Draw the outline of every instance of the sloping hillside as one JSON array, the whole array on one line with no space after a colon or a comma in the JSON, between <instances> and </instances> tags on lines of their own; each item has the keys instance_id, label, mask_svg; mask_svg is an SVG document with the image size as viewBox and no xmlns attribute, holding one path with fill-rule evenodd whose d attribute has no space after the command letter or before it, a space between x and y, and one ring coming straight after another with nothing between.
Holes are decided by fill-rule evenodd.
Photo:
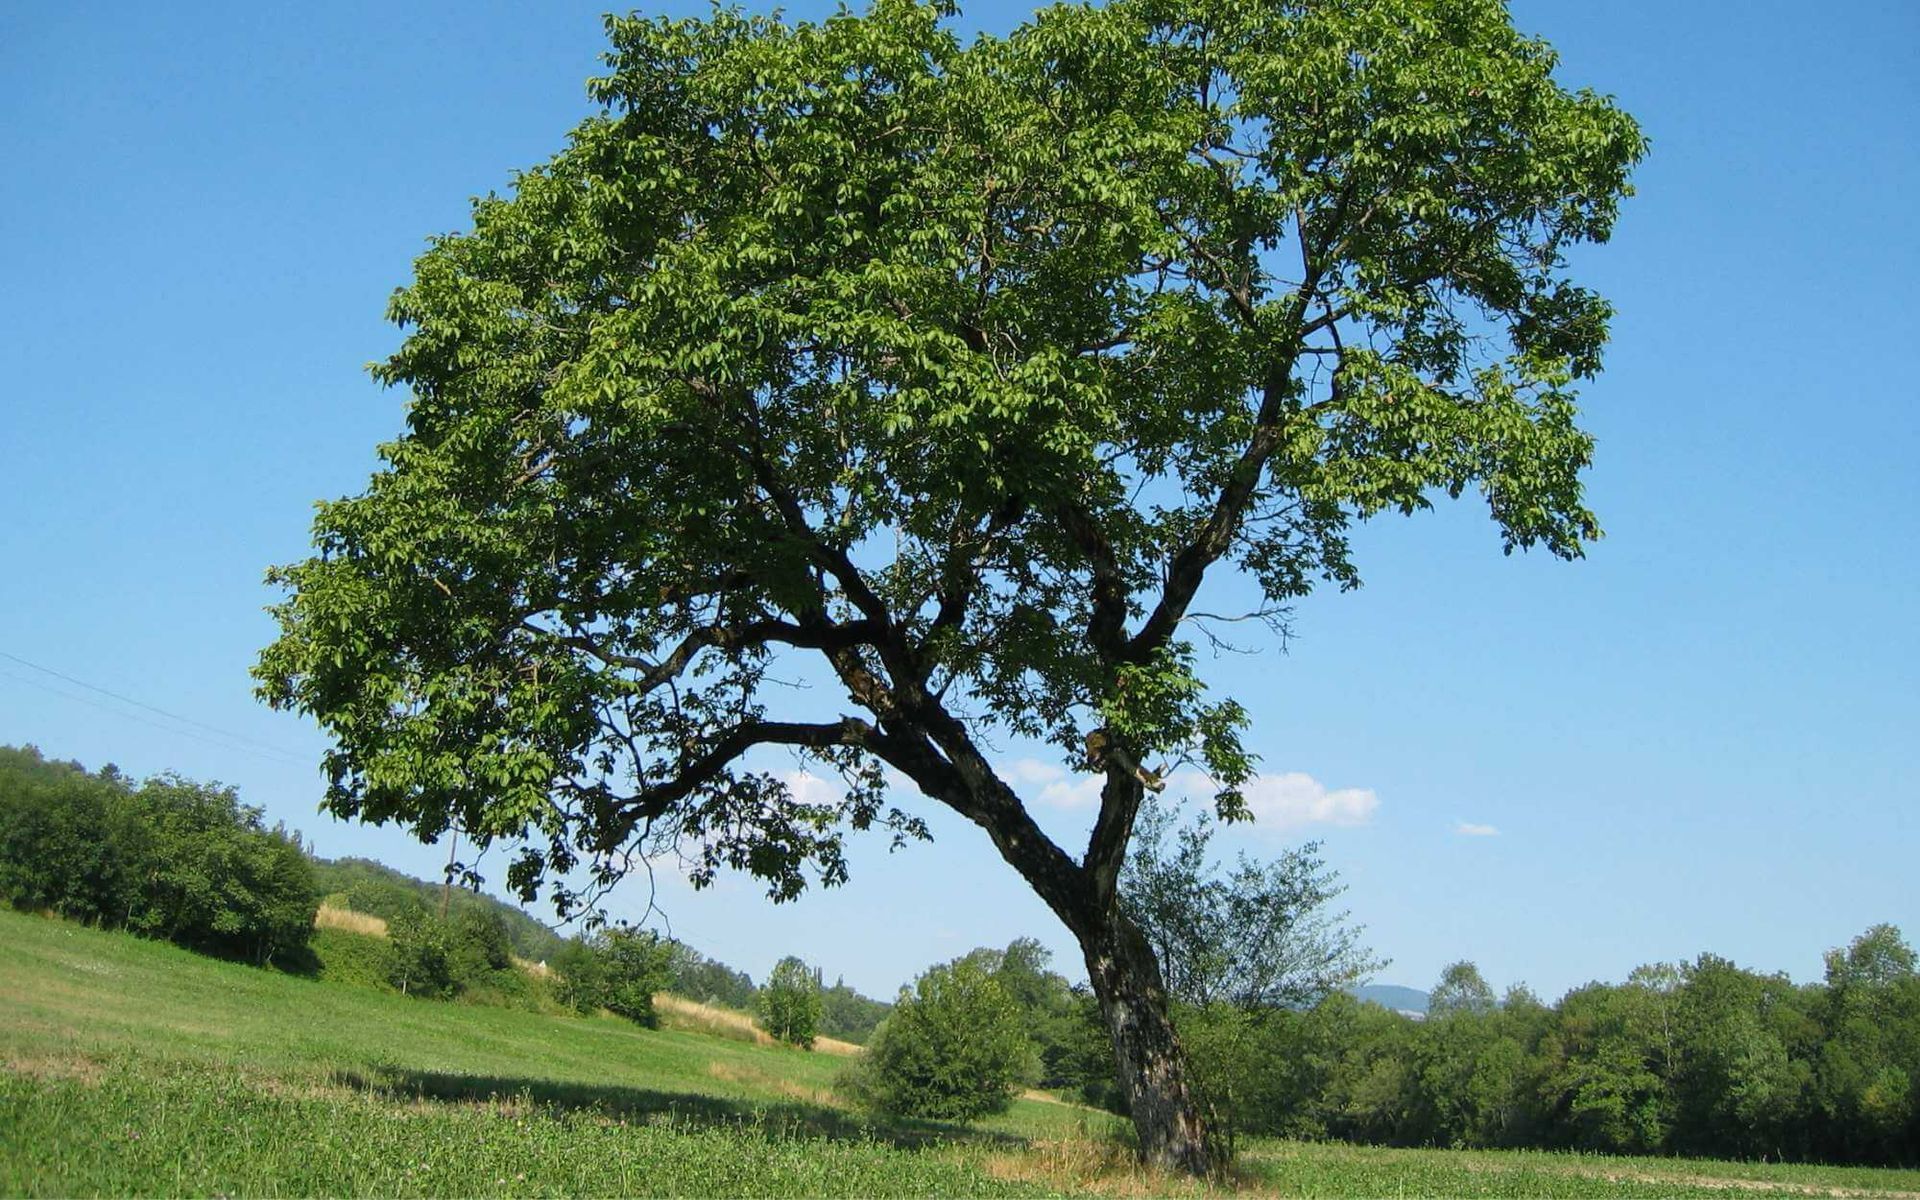
<instances>
[{"instance_id":1,"label":"sloping hillside","mask_svg":"<svg viewBox=\"0 0 1920 1200\"><path fill-rule=\"evenodd\" d=\"M326 905L390 920L406 908L416 904L437 912L445 901L450 916L472 909L498 916L504 924L514 954L532 961L543 961L556 954L565 940L524 910L486 894L459 887L445 889L444 885L423 881L370 859L350 857L332 860L313 859L317 895Z\"/></svg>"},{"instance_id":2,"label":"sloping hillside","mask_svg":"<svg viewBox=\"0 0 1920 1200\"><path fill-rule=\"evenodd\" d=\"M970 1129L921 1123L872 1123L843 1106L833 1086L845 1059L682 1029L642 1030L627 1022L422 1001L213 960L161 943L0 910L0 1194L486 1196L617 1194L712 1196L1218 1194L1223 1188L1143 1173L1131 1165L1117 1120L1077 1106L1021 1099L1010 1113ZM1716 1196L1749 1200L1754 1192L1890 1196L1920 1192L1920 1172L1483 1152L1411 1151L1247 1139L1230 1191L1261 1195Z\"/></svg>"}]
</instances>

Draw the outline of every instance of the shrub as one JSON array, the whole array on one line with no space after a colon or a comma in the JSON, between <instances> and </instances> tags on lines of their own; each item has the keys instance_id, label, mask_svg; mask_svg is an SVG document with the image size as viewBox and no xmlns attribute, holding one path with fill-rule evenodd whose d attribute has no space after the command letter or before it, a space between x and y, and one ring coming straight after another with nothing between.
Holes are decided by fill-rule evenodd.
<instances>
[{"instance_id":1,"label":"shrub","mask_svg":"<svg viewBox=\"0 0 1920 1200\"><path fill-rule=\"evenodd\" d=\"M504 920L494 911L468 907L455 914L449 924L451 965L454 978L462 989L489 984L494 974L513 970L511 949Z\"/></svg>"},{"instance_id":2,"label":"shrub","mask_svg":"<svg viewBox=\"0 0 1920 1200\"><path fill-rule=\"evenodd\" d=\"M653 1003L654 994L665 987L669 977L668 966L669 950L667 944L650 932L621 928L606 931L599 936L597 948L606 966L606 997L602 1005L613 1012L650 1028L657 1027L658 1022Z\"/></svg>"},{"instance_id":3,"label":"shrub","mask_svg":"<svg viewBox=\"0 0 1920 1200\"><path fill-rule=\"evenodd\" d=\"M590 940L572 940L557 954L551 964L558 977L555 992L560 1001L580 1013L590 1013L603 1008L650 1028L658 1026L653 1000L654 993L663 989L669 980L669 945L650 932L621 928L604 931Z\"/></svg>"},{"instance_id":4,"label":"shrub","mask_svg":"<svg viewBox=\"0 0 1920 1200\"><path fill-rule=\"evenodd\" d=\"M892 1013L877 1031L866 1062L856 1073L855 1090L869 1103L889 1114L965 1122L1008 1109L1032 1054L1017 1005L996 978L975 961L964 959L927 970L910 989L903 989Z\"/></svg>"},{"instance_id":5,"label":"shrub","mask_svg":"<svg viewBox=\"0 0 1920 1200\"><path fill-rule=\"evenodd\" d=\"M395 964L393 945L388 937L340 928L317 928L309 944L316 961L316 977L324 981L383 990L392 990Z\"/></svg>"},{"instance_id":6,"label":"shrub","mask_svg":"<svg viewBox=\"0 0 1920 1200\"><path fill-rule=\"evenodd\" d=\"M768 1033L780 1041L810 1050L817 1034L821 1011L820 988L812 973L800 958L789 956L777 963L760 993L760 1006L763 1025Z\"/></svg>"}]
</instances>

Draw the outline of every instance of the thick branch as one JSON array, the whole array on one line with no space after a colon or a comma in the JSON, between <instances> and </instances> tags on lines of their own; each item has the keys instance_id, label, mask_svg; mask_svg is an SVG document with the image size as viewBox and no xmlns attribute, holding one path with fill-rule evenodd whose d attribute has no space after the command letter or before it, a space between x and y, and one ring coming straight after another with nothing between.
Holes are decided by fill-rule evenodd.
<instances>
[{"instance_id":1,"label":"thick branch","mask_svg":"<svg viewBox=\"0 0 1920 1200\"><path fill-rule=\"evenodd\" d=\"M1092 608L1087 634L1089 642L1109 663L1120 658L1124 646L1128 588L1111 544L1092 515L1076 502L1063 500L1056 507L1062 527L1076 546L1085 554L1092 568Z\"/></svg>"},{"instance_id":2,"label":"thick branch","mask_svg":"<svg viewBox=\"0 0 1920 1200\"><path fill-rule=\"evenodd\" d=\"M837 746L870 747L876 732L872 724L854 717L831 723L808 723L752 721L733 727L701 755L683 764L679 772L672 778L636 793L624 801L626 823L629 827L662 816L676 804L722 777L730 764L757 745L778 744L822 749Z\"/></svg>"},{"instance_id":3,"label":"thick branch","mask_svg":"<svg viewBox=\"0 0 1920 1200\"><path fill-rule=\"evenodd\" d=\"M1330 309L1324 316L1307 323L1306 314L1328 269L1328 251L1344 233L1343 222L1355 191L1351 177L1339 197L1315 247L1306 247L1308 221L1303 217L1295 222L1302 244L1303 279L1288 299L1280 352L1264 383L1254 431L1221 489L1209 514L1191 540L1173 556L1161 597L1137 634L1126 644L1125 655L1129 661L1144 661L1166 643L1185 614L1209 567L1228 551L1256 493L1268 461L1279 446L1295 362L1308 335L1335 324L1340 317Z\"/></svg>"},{"instance_id":4,"label":"thick branch","mask_svg":"<svg viewBox=\"0 0 1920 1200\"><path fill-rule=\"evenodd\" d=\"M1084 865L1088 874L1096 905L1104 909L1113 903L1117 895L1118 879L1145 789L1137 768L1129 769L1128 762L1110 758L1102 791L1100 812L1090 837Z\"/></svg>"}]
</instances>

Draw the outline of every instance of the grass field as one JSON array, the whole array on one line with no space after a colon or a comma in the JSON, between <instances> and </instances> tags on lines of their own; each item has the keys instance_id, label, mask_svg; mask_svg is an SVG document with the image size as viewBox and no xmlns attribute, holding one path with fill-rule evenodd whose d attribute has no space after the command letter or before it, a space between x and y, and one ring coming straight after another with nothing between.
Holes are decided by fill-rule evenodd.
<instances>
[{"instance_id":1,"label":"grass field","mask_svg":"<svg viewBox=\"0 0 1920 1200\"><path fill-rule=\"evenodd\" d=\"M1009 1114L972 1128L872 1124L839 1105L832 1084L847 1058L768 1046L691 1029L642 1030L623 1022L421 1001L213 961L158 943L0 911L0 1194L455 1195L993 1195L1213 1193L1225 1190L1144 1174L1131 1166L1114 1119L1075 1106L1024 1098ZM1412 1151L1257 1141L1246 1149L1231 1191L1265 1195L1637 1196L1847 1194L1920 1197L1920 1172L1482 1152Z\"/></svg>"}]
</instances>

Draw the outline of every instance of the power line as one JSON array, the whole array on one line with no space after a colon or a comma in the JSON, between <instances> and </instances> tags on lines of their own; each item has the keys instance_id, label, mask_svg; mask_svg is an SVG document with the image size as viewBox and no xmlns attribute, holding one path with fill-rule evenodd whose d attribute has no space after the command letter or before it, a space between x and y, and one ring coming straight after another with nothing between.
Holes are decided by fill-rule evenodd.
<instances>
[{"instance_id":1,"label":"power line","mask_svg":"<svg viewBox=\"0 0 1920 1200\"><path fill-rule=\"evenodd\" d=\"M278 759L291 764L306 765L310 759L285 749L190 717L184 716L28 660L0 649L0 657L127 705L154 713L171 721L210 732L226 741L217 741L188 729L165 725L139 715L118 710L94 700L12 672L0 671L5 677L179 736L184 736L226 749L234 749Z\"/></svg>"}]
</instances>

